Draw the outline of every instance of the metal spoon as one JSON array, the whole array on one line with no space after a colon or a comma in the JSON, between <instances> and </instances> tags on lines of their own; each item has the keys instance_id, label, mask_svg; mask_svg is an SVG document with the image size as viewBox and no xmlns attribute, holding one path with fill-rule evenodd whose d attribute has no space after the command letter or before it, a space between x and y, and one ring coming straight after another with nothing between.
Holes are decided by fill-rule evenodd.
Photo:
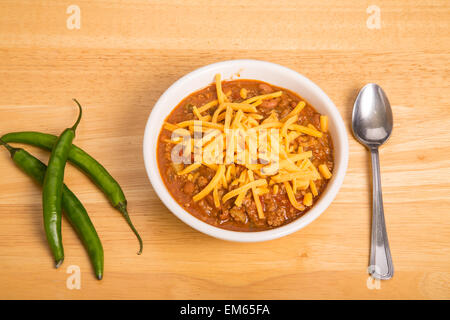
<instances>
[{"instance_id":1,"label":"metal spoon","mask_svg":"<svg viewBox=\"0 0 450 320\"><path fill-rule=\"evenodd\" d=\"M394 270L388 240L385 223L382 195L379 162L379 157L378 148L390 137L393 127L393 119L392 112L389 101L381 87L376 84L367 84L360 91L354 105L352 117L352 128L354 136L364 145L369 149L371 156L373 181L372 222L371 245L369 273L376 279L389 279L393 277Z\"/></svg>"}]
</instances>

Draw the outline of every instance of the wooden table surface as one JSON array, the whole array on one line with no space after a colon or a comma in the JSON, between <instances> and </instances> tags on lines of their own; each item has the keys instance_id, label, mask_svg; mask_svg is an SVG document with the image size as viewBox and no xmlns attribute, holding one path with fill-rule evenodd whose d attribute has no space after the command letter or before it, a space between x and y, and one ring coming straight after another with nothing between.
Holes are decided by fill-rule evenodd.
<instances>
[{"instance_id":1,"label":"wooden table surface","mask_svg":"<svg viewBox=\"0 0 450 320\"><path fill-rule=\"evenodd\" d=\"M0 8L0 132L34 130L57 134L74 122L77 111L70 98L76 97L85 106L83 119L77 132L76 143L98 159L120 182L128 198L130 213L145 242L144 254L136 256L138 244L125 222L87 178L70 164L66 171L65 181L86 206L102 240L105 252L105 277L101 282L95 279L86 253L66 220L62 222L66 259L61 268L54 270L43 231L40 188L14 166L5 149L0 154L0 298L62 299L119 298L193 299L197 298L250 299L359 298L380 299L450 298L450 83L450 2L446 0L414 1L269 1L216 1L146 0L48 1L2 0ZM378 285L368 280L367 267L369 258L371 207L369 154L349 133L350 157L346 178L337 198L323 215L304 229L281 239L255 244L232 243L215 239L195 231L172 215L155 194L145 172L142 154L142 139L147 118L158 97L179 77L206 64L236 58L261 59L281 64L301 73L319 85L335 103L348 127L354 100L360 88L368 82L376 82L385 89L393 107L395 126L391 139L381 150L382 180L386 220L395 268L395 277ZM68 289L69 266L80 267L81 289ZM48 153L27 146L30 152L47 162ZM80 15L80 29L76 28L78 7Z\"/></svg>"}]
</instances>

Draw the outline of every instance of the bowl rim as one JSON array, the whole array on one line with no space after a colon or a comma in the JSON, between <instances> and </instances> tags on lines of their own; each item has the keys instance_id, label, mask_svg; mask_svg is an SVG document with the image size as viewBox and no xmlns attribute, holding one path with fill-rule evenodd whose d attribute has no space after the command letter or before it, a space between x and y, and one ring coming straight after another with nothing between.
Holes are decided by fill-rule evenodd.
<instances>
[{"instance_id":1,"label":"bowl rim","mask_svg":"<svg viewBox=\"0 0 450 320\"><path fill-rule=\"evenodd\" d=\"M177 80L162 94L153 107L145 127L143 143L143 154L146 171L153 188L161 200L172 213L189 226L203 233L219 239L240 242L257 242L270 240L282 237L302 229L320 216L329 206L336 196L343 182L348 164L348 140L346 128L342 118L336 106L323 90L308 78L293 70L275 63L265 61L249 59L237 59L218 62L201 67L185 75ZM212 72L211 80L220 68L229 68L234 65L238 66L247 65L270 69L276 69L280 72L285 72L295 78L326 104L329 112L328 116L332 117L336 127L336 137L333 136L334 148L338 139L340 145L339 160L340 166L334 172L332 180L328 183L327 188L318 201L306 214L285 225L269 230L248 232L227 230L209 224L197 218L184 209L171 195L163 181L160 173L156 156L157 142L164 119L159 118L156 111L167 106L163 102L175 91L179 90L187 83L206 72ZM149 146L155 144L155 150ZM334 154L336 164L336 148ZM158 122L158 126L151 125ZM170 112L177 106L175 104ZM186 97L182 96L180 101ZM197 90L202 89L201 85ZM240 71L236 67L236 72Z\"/></svg>"}]
</instances>

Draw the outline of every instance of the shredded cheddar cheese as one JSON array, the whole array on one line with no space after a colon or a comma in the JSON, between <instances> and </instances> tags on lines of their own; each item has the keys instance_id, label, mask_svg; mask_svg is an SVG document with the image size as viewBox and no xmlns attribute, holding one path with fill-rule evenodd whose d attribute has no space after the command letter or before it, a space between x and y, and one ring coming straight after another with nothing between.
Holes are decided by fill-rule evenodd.
<instances>
[{"instance_id":1,"label":"shredded cheddar cheese","mask_svg":"<svg viewBox=\"0 0 450 320\"><path fill-rule=\"evenodd\" d=\"M314 196L314 197L318 196L318 192L315 184L313 180L310 180L310 189L312 193Z\"/></svg>"},{"instance_id":2,"label":"shredded cheddar cheese","mask_svg":"<svg viewBox=\"0 0 450 320\"><path fill-rule=\"evenodd\" d=\"M217 209L218 208L220 207L220 201L219 199L217 186L213 188L213 195L214 203Z\"/></svg>"},{"instance_id":3,"label":"shredded cheddar cheese","mask_svg":"<svg viewBox=\"0 0 450 320\"><path fill-rule=\"evenodd\" d=\"M197 169L201 166L201 163L194 163L184 168L182 171L178 172L178 175L183 175L191 172Z\"/></svg>"},{"instance_id":4,"label":"shredded cheddar cheese","mask_svg":"<svg viewBox=\"0 0 450 320\"><path fill-rule=\"evenodd\" d=\"M180 128L176 125L169 123L165 122L164 124L164 128L170 131L174 131Z\"/></svg>"},{"instance_id":5,"label":"shredded cheddar cheese","mask_svg":"<svg viewBox=\"0 0 450 320\"><path fill-rule=\"evenodd\" d=\"M195 125L199 126L212 128L217 129L223 131L224 128L223 125L211 122L198 120L188 120L179 123L176 125L180 128L183 128L191 126L195 126Z\"/></svg>"},{"instance_id":6,"label":"shredded cheddar cheese","mask_svg":"<svg viewBox=\"0 0 450 320\"><path fill-rule=\"evenodd\" d=\"M252 191L258 214L258 216L260 219L264 219L264 214L262 208L262 207L256 187L252 187ZM248 173L249 179L252 183L254 180L253 172L250 170L248 170Z\"/></svg>"},{"instance_id":7,"label":"shredded cheddar cheese","mask_svg":"<svg viewBox=\"0 0 450 320\"><path fill-rule=\"evenodd\" d=\"M298 203L295 197L295 195L292 189L290 184L286 181L284 184L289 200L293 206L297 209L301 211L305 210L305 208L302 204Z\"/></svg>"},{"instance_id":8,"label":"shredded cheddar cheese","mask_svg":"<svg viewBox=\"0 0 450 320\"><path fill-rule=\"evenodd\" d=\"M240 92L240 96L242 99L246 99L247 97L247 90L245 88L241 88Z\"/></svg>"},{"instance_id":9,"label":"shredded cheddar cheese","mask_svg":"<svg viewBox=\"0 0 450 320\"><path fill-rule=\"evenodd\" d=\"M328 117L323 115L321 115L320 118L320 123L321 131L323 132L327 132L328 130Z\"/></svg>"},{"instance_id":10,"label":"shredded cheddar cheese","mask_svg":"<svg viewBox=\"0 0 450 320\"><path fill-rule=\"evenodd\" d=\"M215 175L206 187L192 198L194 201L198 201L202 199L212 191L218 184L219 183L222 176L223 172L225 169L224 165L220 165L218 170L217 170Z\"/></svg>"},{"instance_id":11,"label":"shredded cheddar cheese","mask_svg":"<svg viewBox=\"0 0 450 320\"><path fill-rule=\"evenodd\" d=\"M295 115L298 115L302 110L305 106L306 105L304 101L300 101L297 105L287 116L282 119L282 121L286 119L288 119Z\"/></svg>"},{"instance_id":12,"label":"shredded cheddar cheese","mask_svg":"<svg viewBox=\"0 0 450 320\"><path fill-rule=\"evenodd\" d=\"M291 129L306 134L316 137L321 138L323 134L322 132L318 131L315 129L308 127L310 128L301 125L295 124L293 124L288 127Z\"/></svg>"},{"instance_id":13,"label":"shredded cheddar cheese","mask_svg":"<svg viewBox=\"0 0 450 320\"><path fill-rule=\"evenodd\" d=\"M278 184L275 184L273 187L273 193L274 195L278 194L278 190L279 190Z\"/></svg>"},{"instance_id":14,"label":"shredded cheddar cheese","mask_svg":"<svg viewBox=\"0 0 450 320\"><path fill-rule=\"evenodd\" d=\"M267 181L264 179L260 179L248 183L242 186L227 193L223 196L222 201L224 202L240 194L241 193L248 191L250 188L265 185L267 185Z\"/></svg>"},{"instance_id":15,"label":"shredded cheddar cheese","mask_svg":"<svg viewBox=\"0 0 450 320\"><path fill-rule=\"evenodd\" d=\"M200 113L204 112L208 110L213 107L217 106L219 102L217 101L219 100L214 100L212 101L207 103L201 107L199 108L198 109Z\"/></svg>"},{"instance_id":16,"label":"shredded cheddar cheese","mask_svg":"<svg viewBox=\"0 0 450 320\"><path fill-rule=\"evenodd\" d=\"M221 77L221 75L220 74L216 74L215 78L216 80L216 86L218 101L219 105L223 104L225 100L225 96L222 90Z\"/></svg>"},{"instance_id":17,"label":"shredded cheddar cheese","mask_svg":"<svg viewBox=\"0 0 450 320\"><path fill-rule=\"evenodd\" d=\"M303 200L303 204L306 206L311 206L312 204L312 194L309 192L305 194Z\"/></svg>"},{"instance_id":18,"label":"shredded cheddar cheese","mask_svg":"<svg viewBox=\"0 0 450 320\"><path fill-rule=\"evenodd\" d=\"M254 96L245 88L240 88L239 95L243 102L231 102L231 91L224 93L220 74L216 74L215 81L217 98L200 106L192 106L193 119L177 123L164 122L163 128L176 134L175 138L163 140L172 145L186 147L182 153L193 154L194 163L177 166L177 174L181 176L185 175L189 181L195 182L199 175L198 169L205 165L216 173L204 187L192 197L195 202L200 201L211 193L215 208L221 208L225 202L230 201L239 208L250 195L253 199L259 219L266 219L260 197L269 194L276 195L285 194L293 207L301 211L313 204L314 198L318 196L318 191L314 181L331 178L332 174L325 164L320 164L317 169L313 162L317 163L308 144L302 144L302 136L311 140L324 138L328 129L328 118L320 115L320 129L311 124L303 125L301 114L307 103L300 101L287 115L280 119L276 111L261 113L259 109L264 100L273 99L283 95L283 91ZM301 196L300 192L304 194L302 203L296 200ZM201 139L192 139L200 135ZM195 154L201 152L200 158ZM232 147L230 153L228 147Z\"/></svg>"},{"instance_id":19,"label":"shredded cheddar cheese","mask_svg":"<svg viewBox=\"0 0 450 320\"><path fill-rule=\"evenodd\" d=\"M253 97L248 99L243 102L246 103L251 103L255 102L259 100L271 99L274 98L279 97L282 95L282 91L278 91L273 93L257 96Z\"/></svg>"},{"instance_id":20,"label":"shredded cheddar cheese","mask_svg":"<svg viewBox=\"0 0 450 320\"><path fill-rule=\"evenodd\" d=\"M321 164L320 166L319 164L319 170L321 174L322 174L325 179L330 179L332 175L328 168L325 164Z\"/></svg>"}]
</instances>

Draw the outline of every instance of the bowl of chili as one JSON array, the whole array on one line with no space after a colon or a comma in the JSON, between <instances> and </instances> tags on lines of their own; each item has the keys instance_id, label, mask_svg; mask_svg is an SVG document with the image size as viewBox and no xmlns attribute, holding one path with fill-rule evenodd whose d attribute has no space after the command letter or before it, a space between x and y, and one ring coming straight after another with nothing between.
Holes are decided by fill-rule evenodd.
<instances>
[{"instance_id":1,"label":"bowl of chili","mask_svg":"<svg viewBox=\"0 0 450 320\"><path fill-rule=\"evenodd\" d=\"M344 123L336 107L326 94L313 82L295 71L273 63L255 60L230 60L209 65L196 70L179 79L163 93L153 108L145 129L143 145L144 160L147 173L154 190L169 210L185 223L199 231L219 239L242 242L266 241L284 236L299 230L318 218L329 206L337 194L342 184L348 164L348 141ZM272 146L269 137L269 150L277 149L277 160L263 159L262 155L254 162L236 162L241 152L234 152L232 161L225 161L227 147L223 152L223 162L208 162L204 159L213 154L222 154L222 147L209 142L202 146L208 135L225 139L226 135L232 128L245 131L251 141L253 134L252 129L276 130L277 148ZM192 137L192 149L182 163L174 163L172 150L187 136ZM204 154L196 163L196 129L200 134L198 142ZM186 143L176 154L185 157ZM272 174L267 171L276 164L276 169ZM243 140L248 152L249 140Z\"/></svg>"}]
</instances>

